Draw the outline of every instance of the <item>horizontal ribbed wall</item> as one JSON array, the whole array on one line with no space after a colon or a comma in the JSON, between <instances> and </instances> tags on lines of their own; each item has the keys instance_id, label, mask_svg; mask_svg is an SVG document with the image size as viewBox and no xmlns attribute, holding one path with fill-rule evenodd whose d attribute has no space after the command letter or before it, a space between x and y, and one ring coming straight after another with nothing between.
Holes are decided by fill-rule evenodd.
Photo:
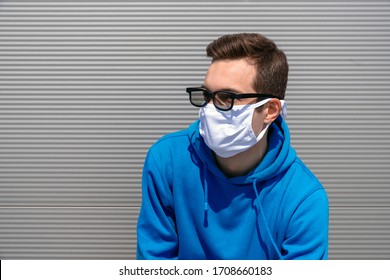
<instances>
[{"instance_id":1,"label":"horizontal ribbed wall","mask_svg":"<svg viewBox=\"0 0 390 280\"><path fill-rule=\"evenodd\" d=\"M330 220L331 219L329 247L331 259L338 259L357 260L366 259L389 259L390 245L390 240L389 236L390 228L390 224L389 220L390 214L390 209L387 207L342 207L338 208L331 208Z\"/></svg>"},{"instance_id":2,"label":"horizontal ribbed wall","mask_svg":"<svg viewBox=\"0 0 390 280\"><path fill-rule=\"evenodd\" d=\"M118 207L78 207L22 208L3 208L0 212L0 217L2 224L0 232L2 240L0 249L2 259L16 259L20 258L27 259L105 259L118 258L118 256L129 256L136 249L130 234L135 231L136 226L132 221L136 220L138 213L137 209Z\"/></svg>"},{"instance_id":3,"label":"horizontal ribbed wall","mask_svg":"<svg viewBox=\"0 0 390 280\"><path fill-rule=\"evenodd\" d=\"M184 88L201 84L209 62L204 53L205 46L212 40L226 33L239 32L260 32L274 40L287 54L290 65L290 75L287 94L288 122L292 135L292 141L300 156L321 180L328 191L331 207L330 244L329 257L333 259L390 258L390 173L390 116L388 112L390 103L390 2L338 2L294 1L134 2L70 2L1 1L0 9L0 258L135 258L135 227L141 196L140 189L142 165L147 150L154 141L166 133L187 127L197 116L197 110L189 105Z\"/></svg>"}]
</instances>

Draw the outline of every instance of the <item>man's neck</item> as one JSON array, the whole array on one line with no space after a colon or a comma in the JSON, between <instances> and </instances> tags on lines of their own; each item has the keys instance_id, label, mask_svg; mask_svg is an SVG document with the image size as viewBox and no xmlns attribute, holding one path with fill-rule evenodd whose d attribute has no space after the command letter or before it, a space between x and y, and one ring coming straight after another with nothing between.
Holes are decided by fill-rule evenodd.
<instances>
[{"instance_id":1,"label":"man's neck","mask_svg":"<svg viewBox=\"0 0 390 280\"><path fill-rule=\"evenodd\" d=\"M262 160L267 150L268 145L267 140L267 132L262 139L255 145L246 151L240 153L234 156L227 158L222 158L217 155L215 155L218 166L227 177L231 177L242 176L247 174L256 167L257 167Z\"/></svg>"}]
</instances>

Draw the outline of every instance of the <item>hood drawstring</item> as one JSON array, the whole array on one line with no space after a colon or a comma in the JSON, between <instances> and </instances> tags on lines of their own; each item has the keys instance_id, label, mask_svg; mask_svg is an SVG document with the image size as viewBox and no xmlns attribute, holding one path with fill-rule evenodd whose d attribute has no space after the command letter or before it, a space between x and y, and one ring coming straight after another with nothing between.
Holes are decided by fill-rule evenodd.
<instances>
[{"instance_id":1,"label":"hood drawstring","mask_svg":"<svg viewBox=\"0 0 390 280\"><path fill-rule=\"evenodd\" d=\"M207 227L208 227L208 211L209 207L208 200L208 185L206 177L207 172L207 168L206 164L204 164L203 175L204 194L204 226Z\"/></svg>"},{"instance_id":2,"label":"hood drawstring","mask_svg":"<svg viewBox=\"0 0 390 280\"><path fill-rule=\"evenodd\" d=\"M276 244L274 239L272 236L271 232L267 223L266 220L262 205L260 199L260 195L257 189L256 179L254 179L253 183L253 187L256 197L254 204L257 206L258 212L260 212L261 216L257 218L257 224L260 232L262 232L265 227L265 229L266 233L274 249L277 254L279 259L283 259L280 251ZM263 227L261 223L261 222L263 222Z\"/></svg>"}]
</instances>

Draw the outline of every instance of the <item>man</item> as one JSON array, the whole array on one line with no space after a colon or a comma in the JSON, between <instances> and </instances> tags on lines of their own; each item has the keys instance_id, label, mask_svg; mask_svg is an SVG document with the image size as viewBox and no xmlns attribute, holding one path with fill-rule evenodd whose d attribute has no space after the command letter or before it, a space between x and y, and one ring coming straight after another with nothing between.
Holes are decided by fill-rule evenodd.
<instances>
[{"instance_id":1,"label":"man","mask_svg":"<svg viewBox=\"0 0 390 280\"><path fill-rule=\"evenodd\" d=\"M321 184L297 156L290 144L290 135L287 125L282 116L285 112L284 96L287 84L288 66L286 56L272 41L261 35L244 33L223 36L207 46L207 55L213 59L201 87L187 88L191 104L200 107L199 119L185 130L167 135L152 146L146 158L143 174L143 196L137 230L138 245L137 259L326 259L328 252L328 201L326 193Z\"/></svg>"}]
</instances>

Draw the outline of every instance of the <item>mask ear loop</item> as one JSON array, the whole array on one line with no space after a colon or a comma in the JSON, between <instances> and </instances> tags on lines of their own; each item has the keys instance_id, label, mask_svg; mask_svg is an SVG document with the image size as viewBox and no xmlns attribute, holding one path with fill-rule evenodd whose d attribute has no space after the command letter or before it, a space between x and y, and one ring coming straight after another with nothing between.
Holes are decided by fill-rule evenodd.
<instances>
[{"instance_id":1,"label":"mask ear loop","mask_svg":"<svg viewBox=\"0 0 390 280\"><path fill-rule=\"evenodd\" d=\"M285 100L280 100L281 106L282 107L281 110L280 114L285 120L287 116L287 104ZM256 138L258 142L264 135L271 124L270 122L260 133ZM270 99L267 99L252 105L261 104L260 106L256 107L257 108L261 106L262 106L267 103ZM265 102L262 104L260 103Z\"/></svg>"},{"instance_id":2,"label":"mask ear loop","mask_svg":"<svg viewBox=\"0 0 390 280\"><path fill-rule=\"evenodd\" d=\"M282 108L281 109L281 113L280 111L281 116L285 119L287 118L287 102L284 100L280 100Z\"/></svg>"},{"instance_id":3,"label":"mask ear loop","mask_svg":"<svg viewBox=\"0 0 390 280\"><path fill-rule=\"evenodd\" d=\"M271 124L270 122L260 133L256 138L258 142L259 141L263 138L263 137L267 130Z\"/></svg>"},{"instance_id":4,"label":"mask ear loop","mask_svg":"<svg viewBox=\"0 0 390 280\"><path fill-rule=\"evenodd\" d=\"M245 106L248 106L247 108L249 109L250 108L254 108L256 109L264 105L269 102L272 98L269 98L265 99L259 102L253 104L249 104L249 106L248 105L237 105L237 107L239 106L243 106L245 109Z\"/></svg>"},{"instance_id":5,"label":"mask ear loop","mask_svg":"<svg viewBox=\"0 0 390 280\"><path fill-rule=\"evenodd\" d=\"M266 99L254 104L252 104L247 108L251 108L255 110L258 108L259 108L267 103L272 99L270 98L268 98ZM256 137L257 142L261 140L266 132L267 132L267 130L271 124L270 122L265 128L261 130L258 136L254 135ZM252 117L250 121L251 124L252 122L253 116L254 112L253 111ZM253 129L251 129L252 133L254 134Z\"/></svg>"}]
</instances>

